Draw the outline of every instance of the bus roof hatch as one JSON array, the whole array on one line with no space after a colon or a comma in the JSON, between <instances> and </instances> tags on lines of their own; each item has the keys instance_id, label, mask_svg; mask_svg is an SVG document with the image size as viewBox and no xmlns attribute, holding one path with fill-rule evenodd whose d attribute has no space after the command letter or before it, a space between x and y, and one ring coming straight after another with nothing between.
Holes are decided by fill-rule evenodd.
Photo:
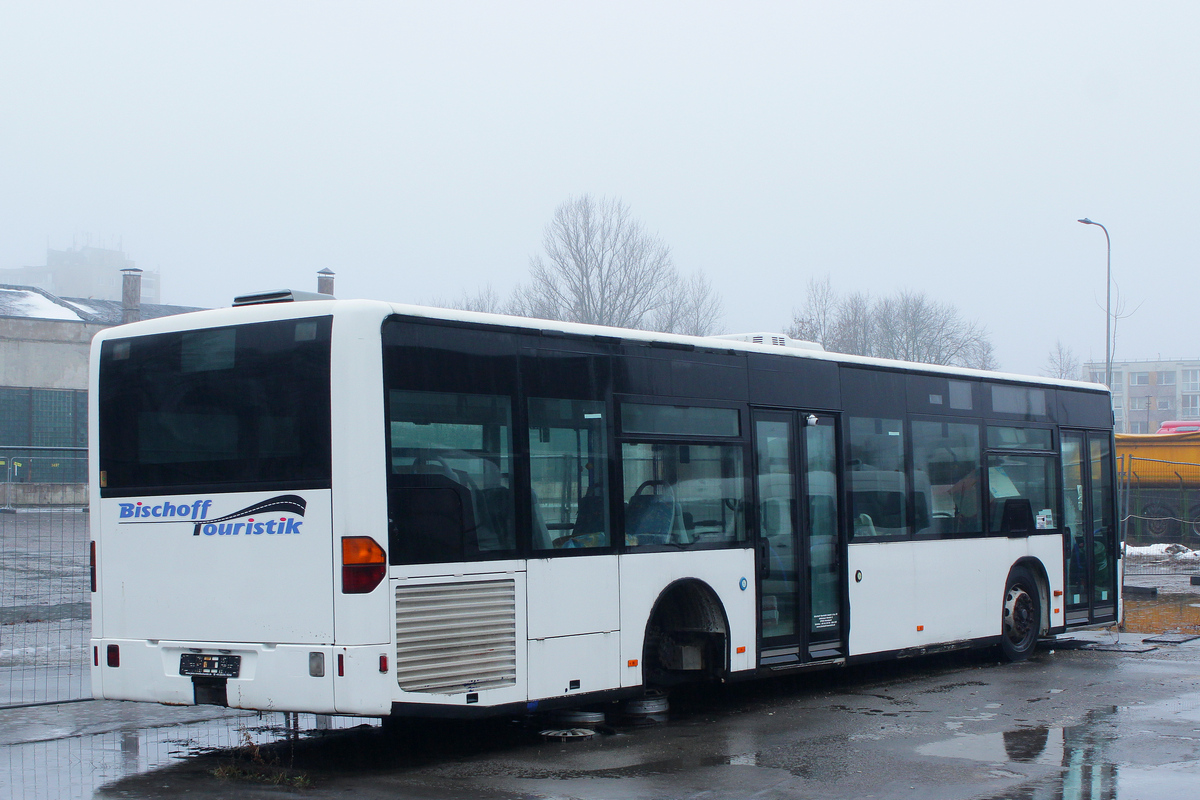
<instances>
[{"instance_id":1,"label":"bus roof hatch","mask_svg":"<svg viewBox=\"0 0 1200 800\"><path fill-rule=\"evenodd\" d=\"M331 300L335 299L333 295L284 289L280 290L266 291L243 295L234 298L233 303L234 307L249 305L322 300Z\"/></svg>"}]
</instances>

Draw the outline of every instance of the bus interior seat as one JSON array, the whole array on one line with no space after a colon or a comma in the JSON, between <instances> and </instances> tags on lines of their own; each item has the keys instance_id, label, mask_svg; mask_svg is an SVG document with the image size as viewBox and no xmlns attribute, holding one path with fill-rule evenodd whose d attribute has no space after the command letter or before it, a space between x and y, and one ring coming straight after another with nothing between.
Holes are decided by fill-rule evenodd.
<instances>
[{"instance_id":1,"label":"bus interior seat","mask_svg":"<svg viewBox=\"0 0 1200 800\"><path fill-rule=\"evenodd\" d=\"M605 527L604 498L598 494L586 494L578 500L578 512L571 532L572 536L603 532Z\"/></svg>"},{"instance_id":2,"label":"bus interior seat","mask_svg":"<svg viewBox=\"0 0 1200 800\"><path fill-rule=\"evenodd\" d=\"M537 493L531 487L531 501L533 542L535 550L545 550L560 546L556 544L545 519Z\"/></svg>"},{"instance_id":3,"label":"bus interior seat","mask_svg":"<svg viewBox=\"0 0 1200 800\"><path fill-rule=\"evenodd\" d=\"M1005 533L1030 532L1035 530L1035 521L1030 501L1025 498L1008 498L1004 501L1000 525L1000 532Z\"/></svg>"},{"instance_id":4,"label":"bus interior seat","mask_svg":"<svg viewBox=\"0 0 1200 800\"><path fill-rule=\"evenodd\" d=\"M576 518L569 534L555 541L555 547L569 548L584 547L602 547L608 545L608 540L605 521L605 499L600 493L588 493L579 499Z\"/></svg>"},{"instance_id":5,"label":"bus interior seat","mask_svg":"<svg viewBox=\"0 0 1200 800\"><path fill-rule=\"evenodd\" d=\"M476 498L480 523L478 538L479 551L511 550L515 548L515 534L514 505L511 491L507 487L497 486L492 488L480 489L473 493Z\"/></svg>"},{"instance_id":6,"label":"bus interior seat","mask_svg":"<svg viewBox=\"0 0 1200 800\"><path fill-rule=\"evenodd\" d=\"M854 534L857 536L865 536L872 537L878 535L872 517L868 514L864 513L860 513L854 521Z\"/></svg>"},{"instance_id":7,"label":"bus interior seat","mask_svg":"<svg viewBox=\"0 0 1200 800\"><path fill-rule=\"evenodd\" d=\"M635 494L628 503L626 514L626 536L628 545L667 544L674 528L676 505L673 496L669 494Z\"/></svg>"}]
</instances>

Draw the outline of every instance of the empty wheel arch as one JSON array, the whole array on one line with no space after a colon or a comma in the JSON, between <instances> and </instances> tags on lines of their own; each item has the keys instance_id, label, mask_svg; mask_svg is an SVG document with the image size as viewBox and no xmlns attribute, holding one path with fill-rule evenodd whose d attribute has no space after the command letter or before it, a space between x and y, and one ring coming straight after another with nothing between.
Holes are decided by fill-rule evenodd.
<instances>
[{"instance_id":1,"label":"empty wheel arch","mask_svg":"<svg viewBox=\"0 0 1200 800\"><path fill-rule=\"evenodd\" d=\"M643 649L643 684L647 686L669 686L681 683L721 679L729 672L729 623L721 601L708 585L697 579L682 579L671 584L663 590L655 604L646 627Z\"/></svg>"}]
</instances>

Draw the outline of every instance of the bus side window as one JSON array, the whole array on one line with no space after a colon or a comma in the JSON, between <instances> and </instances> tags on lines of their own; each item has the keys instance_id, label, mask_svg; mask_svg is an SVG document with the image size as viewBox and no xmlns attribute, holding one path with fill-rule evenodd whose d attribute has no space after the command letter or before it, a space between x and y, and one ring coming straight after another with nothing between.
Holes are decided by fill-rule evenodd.
<instances>
[{"instance_id":1,"label":"bus side window","mask_svg":"<svg viewBox=\"0 0 1200 800\"><path fill-rule=\"evenodd\" d=\"M501 396L391 390L389 394L389 437L391 468L388 483L389 532L391 563L430 563L496 556L516 551L516 539L511 467L509 398Z\"/></svg>"},{"instance_id":2,"label":"bus side window","mask_svg":"<svg viewBox=\"0 0 1200 800\"><path fill-rule=\"evenodd\" d=\"M622 443L622 467L626 500L625 541L628 546L661 545L685 545L695 543L731 543L744 541L746 537L742 450L738 445L714 444L629 443Z\"/></svg>"},{"instance_id":3,"label":"bus side window","mask_svg":"<svg viewBox=\"0 0 1200 800\"><path fill-rule=\"evenodd\" d=\"M610 545L606 480L608 463L606 452L605 404L601 401L530 398L529 403L530 500L533 513L533 549L538 550L565 550L606 547Z\"/></svg>"},{"instance_id":4,"label":"bus side window","mask_svg":"<svg viewBox=\"0 0 1200 800\"><path fill-rule=\"evenodd\" d=\"M976 423L947 420L914 420L911 424L912 447L914 468L913 481L914 520L917 534L945 535L982 534L981 440L979 427Z\"/></svg>"},{"instance_id":5,"label":"bus side window","mask_svg":"<svg viewBox=\"0 0 1200 800\"><path fill-rule=\"evenodd\" d=\"M850 492L851 517L854 521L853 536L858 539L880 536L906 535L909 531L907 517L908 480L905 470L903 425L900 419L850 417L848 424L849 459L847 476Z\"/></svg>"}]
</instances>

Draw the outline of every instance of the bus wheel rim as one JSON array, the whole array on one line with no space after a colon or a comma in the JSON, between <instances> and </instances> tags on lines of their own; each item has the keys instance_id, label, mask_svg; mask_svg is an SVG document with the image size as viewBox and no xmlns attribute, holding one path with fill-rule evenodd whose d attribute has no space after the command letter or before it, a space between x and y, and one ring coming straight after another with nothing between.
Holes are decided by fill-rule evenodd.
<instances>
[{"instance_id":1,"label":"bus wheel rim","mask_svg":"<svg viewBox=\"0 0 1200 800\"><path fill-rule=\"evenodd\" d=\"M1021 586L1014 586L1009 589L1006 596L1004 611L1005 634L1012 643L1020 645L1025 642L1029 637L1034 625L1033 615L1034 611L1032 598Z\"/></svg>"}]
</instances>

